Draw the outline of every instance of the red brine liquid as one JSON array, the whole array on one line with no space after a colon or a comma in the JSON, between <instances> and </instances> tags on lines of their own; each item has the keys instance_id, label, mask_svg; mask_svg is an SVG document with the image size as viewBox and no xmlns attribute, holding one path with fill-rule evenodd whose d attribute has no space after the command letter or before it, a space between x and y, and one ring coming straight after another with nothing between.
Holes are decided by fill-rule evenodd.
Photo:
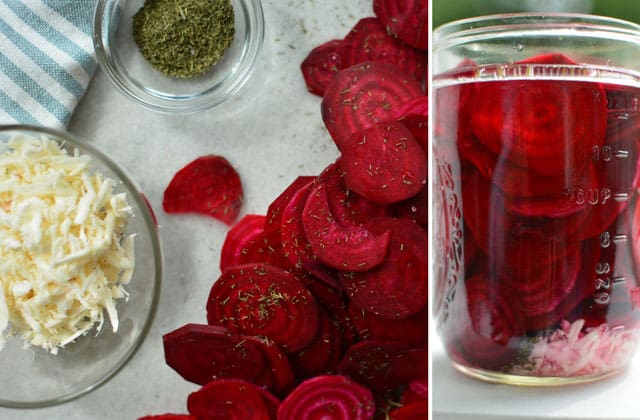
<instances>
[{"instance_id":1,"label":"red brine liquid","mask_svg":"<svg viewBox=\"0 0 640 420\"><path fill-rule=\"evenodd\" d=\"M434 94L434 247L436 290L434 306L440 335L451 358L460 367L516 375L543 377L596 377L622 368L634 354L640 333L640 289L637 282L640 259L640 211L638 207L638 143L640 139L640 80L610 69L581 66L565 55L549 54L502 66L479 67L470 62L462 63L457 71L436 79Z\"/></svg>"}]
</instances>

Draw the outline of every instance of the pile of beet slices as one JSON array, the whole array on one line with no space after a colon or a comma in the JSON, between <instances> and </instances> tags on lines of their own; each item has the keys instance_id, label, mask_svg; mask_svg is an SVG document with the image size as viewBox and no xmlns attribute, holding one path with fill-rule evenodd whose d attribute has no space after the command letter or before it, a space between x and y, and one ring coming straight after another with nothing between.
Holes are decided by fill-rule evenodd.
<instances>
[{"instance_id":1,"label":"pile of beet slices","mask_svg":"<svg viewBox=\"0 0 640 420\"><path fill-rule=\"evenodd\" d=\"M334 40L315 48L301 66L309 91L322 96L322 118L341 155L317 176L298 176L270 205L265 215L247 214L229 230L220 257L221 275L213 284L206 302L207 322L185 325L163 336L166 363L187 380L203 386L187 397L187 414L160 414L142 419L296 419L316 418L347 419L427 419L427 116L426 71L427 0L374 0L375 17L361 19L343 40Z\"/></svg>"}]
</instances>

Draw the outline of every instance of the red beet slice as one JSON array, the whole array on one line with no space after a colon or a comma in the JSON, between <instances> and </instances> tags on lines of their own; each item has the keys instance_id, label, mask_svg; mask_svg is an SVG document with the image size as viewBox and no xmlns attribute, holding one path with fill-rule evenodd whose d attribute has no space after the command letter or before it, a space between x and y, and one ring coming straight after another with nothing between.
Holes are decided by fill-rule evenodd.
<instances>
[{"instance_id":1,"label":"red beet slice","mask_svg":"<svg viewBox=\"0 0 640 420\"><path fill-rule=\"evenodd\" d=\"M416 223L426 230L427 230L428 218L428 186L425 184L419 193L408 199L395 203L390 206L390 212L393 217L404 217L409 219Z\"/></svg>"},{"instance_id":2,"label":"red beet slice","mask_svg":"<svg viewBox=\"0 0 640 420\"><path fill-rule=\"evenodd\" d=\"M302 215L305 203L315 182L311 181L297 190L291 197L290 201L282 210L281 236L283 252L294 267L298 270L306 270L314 276L332 287L339 289L341 287L336 277L314 252L305 232L302 220Z\"/></svg>"},{"instance_id":3,"label":"red beet slice","mask_svg":"<svg viewBox=\"0 0 640 420\"><path fill-rule=\"evenodd\" d=\"M165 413L166 414L149 415L138 418L138 420L197 420L197 418L188 414Z\"/></svg>"},{"instance_id":4,"label":"red beet slice","mask_svg":"<svg viewBox=\"0 0 640 420\"><path fill-rule=\"evenodd\" d=\"M426 154L428 146L428 102L429 100L427 96L421 96L409 101L398 108L394 118L402 122L411 132Z\"/></svg>"},{"instance_id":5,"label":"red beet slice","mask_svg":"<svg viewBox=\"0 0 640 420\"><path fill-rule=\"evenodd\" d=\"M301 219L307 238L315 255L324 263L331 267L347 271L366 271L378 265L384 260L390 240L390 232L383 232L378 235L374 235L365 228L358 226L345 226L338 223L333 217L330 210L326 190L324 184L317 184L310 193L303 209Z\"/></svg>"},{"instance_id":6,"label":"red beet slice","mask_svg":"<svg viewBox=\"0 0 640 420\"><path fill-rule=\"evenodd\" d=\"M248 214L241 219L228 231L222 247L220 259L220 270L223 271L227 268L248 261L243 261L253 244L262 236L266 217L264 215Z\"/></svg>"},{"instance_id":7,"label":"red beet slice","mask_svg":"<svg viewBox=\"0 0 640 420\"><path fill-rule=\"evenodd\" d=\"M423 95L422 86L408 75L394 66L382 63L364 62L340 71L333 78L326 90L321 105L322 117L325 125L339 149L357 132L382 122L389 121L394 114L397 107L411 99Z\"/></svg>"},{"instance_id":8,"label":"red beet slice","mask_svg":"<svg viewBox=\"0 0 640 420\"><path fill-rule=\"evenodd\" d=\"M427 161L422 149L406 126L401 122L386 122L363 130L352 137L349 143L343 146L342 151L341 167L345 173L345 181L348 188L374 202L381 204L389 204L407 199L417 194L426 185L427 169Z\"/></svg>"},{"instance_id":9,"label":"red beet slice","mask_svg":"<svg viewBox=\"0 0 640 420\"><path fill-rule=\"evenodd\" d=\"M591 147L604 144L606 125L606 96L602 87L596 83L548 80L509 80L478 83L475 89L473 111L470 122L473 132L488 149L502 158L546 176L553 177L559 176L568 168L581 169L591 156ZM535 64L546 64L543 59Z\"/></svg>"},{"instance_id":10,"label":"red beet slice","mask_svg":"<svg viewBox=\"0 0 640 420\"><path fill-rule=\"evenodd\" d=\"M408 219L377 218L364 226L374 234L380 234L387 230L391 230L391 240L386 260L383 264L371 270L363 272L342 272L340 278L347 293L354 303L363 309L383 317L391 319L405 319L423 310L427 302L427 234L423 229Z\"/></svg>"},{"instance_id":11,"label":"red beet slice","mask_svg":"<svg viewBox=\"0 0 640 420\"><path fill-rule=\"evenodd\" d=\"M406 43L418 49L426 50L428 46L428 13L429 9L427 0L374 0L373 4L374 12L386 26L389 31Z\"/></svg>"},{"instance_id":12,"label":"red beet slice","mask_svg":"<svg viewBox=\"0 0 640 420\"><path fill-rule=\"evenodd\" d=\"M331 40L314 48L304 60L301 65L301 69L308 91L319 96L323 97L326 88L336 72L348 66L345 59L345 51L349 45L343 40Z\"/></svg>"},{"instance_id":13,"label":"red beet slice","mask_svg":"<svg viewBox=\"0 0 640 420\"><path fill-rule=\"evenodd\" d=\"M346 44L343 48L343 60L347 63L346 67L368 61L385 63L394 65L420 83L426 81L427 56L424 52L411 48L389 34L384 25L377 17L366 17L358 21L345 38Z\"/></svg>"},{"instance_id":14,"label":"red beet slice","mask_svg":"<svg viewBox=\"0 0 640 420\"><path fill-rule=\"evenodd\" d=\"M259 420L270 420L271 418L268 402L264 396L265 392L253 384L240 380L225 379L212 381L200 389L188 395L187 406L189 413L201 420L215 420L219 419L238 420L254 419Z\"/></svg>"},{"instance_id":15,"label":"red beet slice","mask_svg":"<svg viewBox=\"0 0 640 420\"><path fill-rule=\"evenodd\" d=\"M296 372L297 378L308 378L313 376L335 372L342 356L342 351L341 334L339 326L324 308L319 311L320 319L320 324L318 336L309 346L297 353L291 356L292 363Z\"/></svg>"},{"instance_id":16,"label":"red beet slice","mask_svg":"<svg viewBox=\"0 0 640 420\"><path fill-rule=\"evenodd\" d=\"M288 388L293 382L295 378L291 364L288 358L273 341L265 337L251 336L244 335L244 339L255 344L263 354L265 363L265 369L269 374L268 382L261 384L255 381L254 383L262 385L268 385L267 388L277 393L281 392Z\"/></svg>"},{"instance_id":17,"label":"red beet slice","mask_svg":"<svg viewBox=\"0 0 640 420\"><path fill-rule=\"evenodd\" d=\"M428 403L426 399L425 400L414 402L392 410L388 414L389 420L407 420L426 419L428 416Z\"/></svg>"},{"instance_id":18,"label":"red beet slice","mask_svg":"<svg viewBox=\"0 0 640 420\"><path fill-rule=\"evenodd\" d=\"M267 210L265 225L265 232L272 233L279 237L281 233L282 218L282 213L285 207L291 200L294 194L300 189L316 178L313 176L299 176L291 182L283 192L271 202Z\"/></svg>"},{"instance_id":19,"label":"red beet slice","mask_svg":"<svg viewBox=\"0 0 640 420\"><path fill-rule=\"evenodd\" d=\"M361 225L369 220L376 217L380 217L389 215L389 210L387 206L379 205L348 189L345 183L345 173L341 167L341 156L335 162L327 166L315 180L316 184L324 184L326 188L331 212L334 218L342 225Z\"/></svg>"},{"instance_id":20,"label":"red beet slice","mask_svg":"<svg viewBox=\"0 0 640 420\"><path fill-rule=\"evenodd\" d=\"M427 372L427 349L413 349L404 343L389 341L365 340L353 345L344 356L338 368L339 372L348 376L357 382L377 391L390 390L407 383L414 379L426 376Z\"/></svg>"},{"instance_id":21,"label":"red beet slice","mask_svg":"<svg viewBox=\"0 0 640 420\"><path fill-rule=\"evenodd\" d=\"M329 418L339 420L368 420L373 418L375 406L371 391L364 387L341 375L321 375L304 381L289 394L282 402L278 410L278 420L287 420L291 419L302 420L307 420L323 418Z\"/></svg>"},{"instance_id":22,"label":"red beet slice","mask_svg":"<svg viewBox=\"0 0 640 420\"><path fill-rule=\"evenodd\" d=\"M242 336L229 332L226 328L218 326L194 324L187 324L163 336L163 343L166 363L188 381L203 385L216 378L239 378L250 382L255 380L260 374L264 367L264 359L260 350L255 344L245 341Z\"/></svg>"},{"instance_id":23,"label":"red beet slice","mask_svg":"<svg viewBox=\"0 0 640 420\"><path fill-rule=\"evenodd\" d=\"M222 273L211 289L206 306L208 323L214 325L222 325L233 331L241 332L247 335L257 335L264 336L272 340L288 353L293 353L305 348L314 338L319 326L317 303L306 287L295 277L279 268L266 264L247 264L232 267Z\"/></svg>"},{"instance_id":24,"label":"red beet slice","mask_svg":"<svg viewBox=\"0 0 640 420\"><path fill-rule=\"evenodd\" d=\"M243 199L243 191L239 175L233 167L224 157L213 155L207 155L196 159L181 169L175 174L164 193L163 207L166 212L175 214L182 213L196 213L206 215L220 220L228 225L233 224L239 214Z\"/></svg>"},{"instance_id":25,"label":"red beet slice","mask_svg":"<svg viewBox=\"0 0 640 420\"><path fill-rule=\"evenodd\" d=\"M360 339L365 340L369 339L376 340L386 340L403 342L414 348L425 348L427 341L427 320L426 309L404 320L394 320L381 317L360 308L351 302L349 306L349 314L352 322Z\"/></svg>"}]
</instances>

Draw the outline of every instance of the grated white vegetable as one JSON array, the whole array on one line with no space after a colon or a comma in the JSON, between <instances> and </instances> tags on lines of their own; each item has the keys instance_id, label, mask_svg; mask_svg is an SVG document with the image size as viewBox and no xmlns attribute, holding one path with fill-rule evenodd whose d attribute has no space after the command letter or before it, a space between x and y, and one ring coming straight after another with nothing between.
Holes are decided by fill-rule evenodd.
<instances>
[{"instance_id":1,"label":"grated white vegetable","mask_svg":"<svg viewBox=\"0 0 640 420\"><path fill-rule=\"evenodd\" d=\"M89 171L90 158L75 151L70 156L52 139L39 139L21 136L9 140L9 149L0 155L0 310L0 347L7 335L20 335L27 346L39 346L53 353L95 327L99 331L105 322L105 311L115 332L118 327L118 316L114 302L129 296L123 286L131 280L134 267L134 236L122 237L131 211L124 194L112 192L116 182Z\"/></svg>"},{"instance_id":2,"label":"grated white vegetable","mask_svg":"<svg viewBox=\"0 0 640 420\"><path fill-rule=\"evenodd\" d=\"M533 346L528 363L522 366L516 366L511 373L543 377L562 377L596 375L621 368L630 360L635 353L640 336L638 329L610 328L605 324L583 331L584 319L572 322L562 321L560 328L556 330L548 337L539 339Z\"/></svg>"}]
</instances>

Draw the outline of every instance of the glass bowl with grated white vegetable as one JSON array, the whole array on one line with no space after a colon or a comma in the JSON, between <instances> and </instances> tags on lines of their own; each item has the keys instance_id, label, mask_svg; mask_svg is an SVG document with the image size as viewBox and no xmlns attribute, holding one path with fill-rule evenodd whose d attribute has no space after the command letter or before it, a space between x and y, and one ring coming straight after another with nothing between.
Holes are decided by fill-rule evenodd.
<instances>
[{"instance_id":1,"label":"glass bowl with grated white vegetable","mask_svg":"<svg viewBox=\"0 0 640 420\"><path fill-rule=\"evenodd\" d=\"M153 215L143 194L121 167L89 144L68 134L40 127L0 126L0 374L6 386L0 386L0 405L11 407L38 407L61 403L90 391L110 378L128 361L146 335L157 304L161 278L161 252Z\"/></svg>"}]
</instances>

